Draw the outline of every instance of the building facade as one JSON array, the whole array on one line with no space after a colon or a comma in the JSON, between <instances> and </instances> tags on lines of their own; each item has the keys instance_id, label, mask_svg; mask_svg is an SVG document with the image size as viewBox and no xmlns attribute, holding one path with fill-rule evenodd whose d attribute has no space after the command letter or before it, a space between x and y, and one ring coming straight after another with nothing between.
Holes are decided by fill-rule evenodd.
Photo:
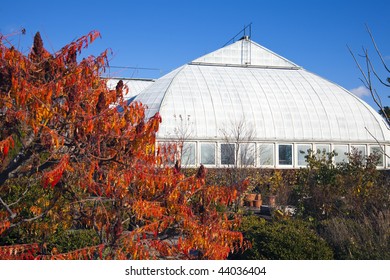
<instances>
[{"instance_id":1,"label":"building facade","mask_svg":"<svg viewBox=\"0 0 390 280\"><path fill-rule=\"evenodd\" d=\"M390 155L390 129L382 117L366 103L342 87L316 75L245 37L238 41L194 60L151 82L136 94L134 100L142 103L147 106L146 116L151 117L158 111L162 117L162 123L157 136L160 146L174 141L181 143L181 161L183 166L196 167L202 164L208 167L222 167L237 166L275 168L298 168L306 166L306 156L308 151L321 152L335 152L334 162L338 163L348 160L347 154L355 149L365 155L375 153L380 157L378 168L390 168L390 160L386 153Z\"/></svg>"}]
</instances>

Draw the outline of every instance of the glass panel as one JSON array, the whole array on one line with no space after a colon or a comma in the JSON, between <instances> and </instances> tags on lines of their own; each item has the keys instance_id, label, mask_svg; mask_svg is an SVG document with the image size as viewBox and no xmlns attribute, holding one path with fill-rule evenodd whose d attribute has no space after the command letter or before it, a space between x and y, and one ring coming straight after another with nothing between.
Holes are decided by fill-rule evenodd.
<instances>
[{"instance_id":1,"label":"glass panel","mask_svg":"<svg viewBox=\"0 0 390 280\"><path fill-rule=\"evenodd\" d=\"M366 146L364 145L353 145L351 148L351 154L356 153L360 156L363 162L365 162L366 150Z\"/></svg>"},{"instance_id":2,"label":"glass panel","mask_svg":"<svg viewBox=\"0 0 390 280\"><path fill-rule=\"evenodd\" d=\"M177 148L175 143L167 142L160 142L157 144L162 158L165 165L166 164L171 165L175 163L176 155L176 148Z\"/></svg>"},{"instance_id":3,"label":"glass panel","mask_svg":"<svg viewBox=\"0 0 390 280\"><path fill-rule=\"evenodd\" d=\"M241 164L243 166L254 166L255 164L255 144L253 143L242 143L239 148Z\"/></svg>"},{"instance_id":4,"label":"glass panel","mask_svg":"<svg viewBox=\"0 0 390 280\"><path fill-rule=\"evenodd\" d=\"M279 165L292 165L292 145L290 144L283 144L279 145Z\"/></svg>"},{"instance_id":5,"label":"glass panel","mask_svg":"<svg viewBox=\"0 0 390 280\"><path fill-rule=\"evenodd\" d=\"M348 150L348 146L346 145L335 145L334 147L334 151L336 154L334 158L335 158L335 163L349 162L348 161L348 154L347 156Z\"/></svg>"},{"instance_id":6,"label":"glass panel","mask_svg":"<svg viewBox=\"0 0 390 280\"><path fill-rule=\"evenodd\" d=\"M235 163L235 145L233 144L221 144L221 164L224 165L234 165Z\"/></svg>"},{"instance_id":7,"label":"glass panel","mask_svg":"<svg viewBox=\"0 0 390 280\"><path fill-rule=\"evenodd\" d=\"M377 164L378 167L383 167L383 151L381 147L379 146L370 146L370 154L373 154L378 156L379 158Z\"/></svg>"},{"instance_id":8,"label":"glass panel","mask_svg":"<svg viewBox=\"0 0 390 280\"><path fill-rule=\"evenodd\" d=\"M307 165L307 161L306 156L308 155L308 151L312 149L311 145L309 144L300 144L298 145L297 146L297 150L298 166L305 166Z\"/></svg>"},{"instance_id":9,"label":"glass panel","mask_svg":"<svg viewBox=\"0 0 390 280\"><path fill-rule=\"evenodd\" d=\"M201 164L210 165L215 165L215 144L213 143L201 143Z\"/></svg>"},{"instance_id":10,"label":"glass panel","mask_svg":"<svg viewBox=\"0 0 390 280\"><path fill-rule=\"evenodd\" d=\"M273 166L274 164L274 144L261 144L259 147L259 153L260 161L260 165L269 166Z\"/></svg>"},{"instance_id":11,"label":"glass panel","mask_svg":"<svg viewBox=\"0 0 390 280\"><path fill-rule=\"evenodd\" d=\"M181 164L184 166L191 165L195 165L195 143L192 143L187 142L183 143L183 144L181 160Z\"/></svg>"},{"instance_id":12,"label":"glass panel","mask_svg":"<svg viewBox=\"0 0 390 280\"><path fill-rule=\"evenodd\" d=\"M320 154L326 153L324 154L326 154L330 152L330 145L326 144L316 144L316 152Z\"/></svg>"}]
</instances>

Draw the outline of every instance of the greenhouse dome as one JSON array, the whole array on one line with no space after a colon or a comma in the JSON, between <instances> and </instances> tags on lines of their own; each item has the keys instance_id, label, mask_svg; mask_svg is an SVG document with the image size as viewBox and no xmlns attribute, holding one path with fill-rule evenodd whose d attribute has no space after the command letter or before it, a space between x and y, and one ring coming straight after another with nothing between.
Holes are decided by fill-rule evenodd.
<instances>
[{"instance_id":1,"label":"greenhouse dome","mask_svg":"<svg viewBox=\"0 0 390 280\"><path fill-rule=\"evenodd\" d=\"M134 100L142 103L148 107L146 113L148 118L159 112L163 120L157 136L160 145L174 141L182 142L181 161L183 166L197 166L201 164L212 167L223 167L233 165L276 168L298 168L306 165L305 156L309 150L315 151L336 152L335 163L347 161L347 154L354 148L366 155L377 152L380 156L378 168L390 168L390 160L383 152L390 154L390 130L383 118L366 103L342 87L305 70L301 67L256 43L247 36L238 41L194 60L156 80L137 95Z\"/></svg>"}]
</instances>

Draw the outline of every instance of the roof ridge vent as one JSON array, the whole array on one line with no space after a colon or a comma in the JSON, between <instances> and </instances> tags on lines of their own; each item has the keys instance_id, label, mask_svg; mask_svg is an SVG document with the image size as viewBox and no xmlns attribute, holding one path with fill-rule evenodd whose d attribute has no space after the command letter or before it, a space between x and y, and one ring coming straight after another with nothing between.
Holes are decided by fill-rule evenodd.
<instances>
[{"instance_id":1,"label":"roof ridge vent","mask_svg":"<svg viewBox=\"0 0 390 280\"><path fill-rule=\"evenodd\" d=\"M250 36L249 35L245 35L239 39L239 41L244 40L249 41L250 40Z\"/></svg>"},{"instance_id":2,"label":"roof ridge vent","mask_svg":"<svg viewBox=\"0 0 390 280\"><path fill-rule=\"evenodd\" d=\"M249 39L251 36L251 29L252 23L249 24L244 26L244 28L226 43L221 47L224 47L230 44L231 42L234 43L236 42L236 38L241 34L243 34L243 36L239 41L244 39L249 40ZM246 35L246 30L249 29L249 36Z\"/></svg>"}]
</instances>

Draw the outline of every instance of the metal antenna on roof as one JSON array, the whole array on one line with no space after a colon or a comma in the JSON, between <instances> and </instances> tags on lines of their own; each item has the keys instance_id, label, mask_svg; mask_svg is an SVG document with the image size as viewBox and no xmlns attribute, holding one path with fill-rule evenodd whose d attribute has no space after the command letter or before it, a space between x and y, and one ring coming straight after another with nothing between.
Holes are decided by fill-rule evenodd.
<instances>
[{"instance_id":1,"label":"metal antenna on roof","mask_svg":"<svg viewBox=\"0 0 390 280\"><path fill-rule=\"evenodd\" d=\"M245 25L243 29L241 29L238 33L222 46L223 47L224 47L230 43L230 42L234 43L236 38L241 34L245 35L239 39L241 39L245 37L246 37L246 29L249 29L249 34L248 38L251 38L251 28L252 22L247 25Z\"/></svg>"}]
</instances>

